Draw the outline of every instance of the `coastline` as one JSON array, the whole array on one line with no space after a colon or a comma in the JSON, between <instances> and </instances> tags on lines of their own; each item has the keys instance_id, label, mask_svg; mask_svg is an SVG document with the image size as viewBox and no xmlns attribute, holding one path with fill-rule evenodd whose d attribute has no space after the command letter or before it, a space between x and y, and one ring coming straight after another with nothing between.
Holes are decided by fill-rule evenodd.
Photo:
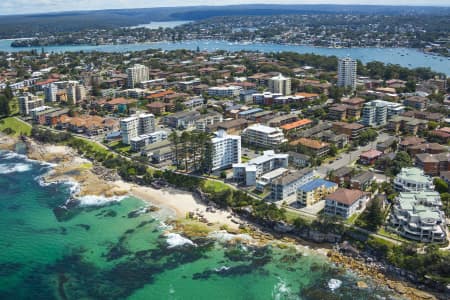
<instances>
[{"instance_id":1,"label":"coastline","mask_svg":"<svg viewBox=\"0 0 450 300\"><path fill-rule=\"evenodd\" d=\"M42 178L46 183L59 182L72 182L79 185L74 197L91 197L108 198L112 201L117 201L117 197L132 196L157 207L170 209L174 214L175 219L170 220L176 232L180 232L189 238L208 235L209 233L221 231L225 233L236 234L232 240L240 239L238 233L248 233L239 229L239 223L244 222L228 211L216 209L212 212L207 210L207 205L196 199L192 193L173 188L156 189L126 182L120 179L109 181L104 178L104 174L99 175L90 161L79 156L73 149L66 146L58 146L43 144L31 140L28 142L29 148L28 159L54 164L52 170ZM341 268L353 271L361 277L361 289L365 284L364 280L371 280L390 289L399 295L406 296L410 299L437 299L432 295L409 286L406 282L388 279L374 266L368 266L362 262L329 249L321 247L321 245L308 242L302 243L300 239L287 237L278 238L262 230L253 230L247 234L252 240L247 242L262 245L270 244L274 246L283 247L293 246L299 251L312 253L323 256L328 256L328 261ZM8 136L0 136L0 149L14 151L14 144L19 140ZM188 218L189 213L194 213L194 217ZM199 220L199 215L204 221ZM112 176L110 173L105 176Z\"/></svg>"}]
</instances>

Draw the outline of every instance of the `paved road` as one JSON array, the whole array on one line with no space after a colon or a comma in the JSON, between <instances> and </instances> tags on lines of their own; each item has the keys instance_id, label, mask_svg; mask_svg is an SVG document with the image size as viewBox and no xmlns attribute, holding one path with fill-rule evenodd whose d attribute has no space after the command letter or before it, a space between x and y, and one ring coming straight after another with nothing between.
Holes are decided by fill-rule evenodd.
<instances>
[{"instance_id":1,"label":"paved road","mask_svg":"<svg viewBox=\"0 0 450 300\"><path fill-rule=\"evenodd\" d=\"M344 153L340 154L337 160L330 164L323 164L317 168L316 173L319 176L323 178L327 175L330 170L335 170L341 168L341 167L350 165L359 159L360 154L371 149L375 149L378 142L382 142L387 140L391 136L386 133L381 133L374 142L372 142L365 146L359 148L349 153Z\"/></svg>"}]
</instances>

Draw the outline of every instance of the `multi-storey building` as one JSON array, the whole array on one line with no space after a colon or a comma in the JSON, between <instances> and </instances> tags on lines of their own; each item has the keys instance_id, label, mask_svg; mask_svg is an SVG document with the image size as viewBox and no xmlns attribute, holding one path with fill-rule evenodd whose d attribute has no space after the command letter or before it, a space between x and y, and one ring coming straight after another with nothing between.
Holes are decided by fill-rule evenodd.
<instances>
[{"instance_id":1,"label":"multi-storey building","mask_svg":"<svg viewBox=\"0 0 450 300\"><path fill-rule=\"evenodd\" d=\"M206 132L207 126L212 125L219 123L223 121L223 117L222 114L215 112L208 112L207 114L203 114L199 116L195 119L195 129L201 131Z\"/></svg>"},{"instance_id":2,"label":"multi-storey building","mask_svg":"<svg viewBox=\"0 0 450 300\"><path fill-rule=\"evenodd\" d=\"M272 77L268 80L269 90L273 93L281 94L286 96L291 94L291 78L283 76L281 73L277 76Z\"/></svg>"},{"instance_id":3,"label":"multi-storey building","mask_svg":"<svg viewBox=\"0 0 450 300\"><path fill-rule=\"evenodd\" d=\"M55 102L57 101L57 97L58 87L54 84L53 83L46 85L44 88L45 102Z\"/></svg>"},{"instance_id":4,"label":"multi-storey building","mask_svg":"<svg viewBox=\"0 0 450 300\"><path fill-rule=\"evenodd\" d=\"M386 124L388 119L395 115L398 115L404 112L405 109L403 105L400 104L382 100L374 100L364 104L362 111L362 124L369 126L382 126Z\"/></svg>"},{"instance_id":5,"label":"multi-storey building","mask_svg":"<svg viewBox=\"0 0 450 300\"><path fill-rule=\"evenodd\" d=\"M168 136L166 132L164 131L158 131L147 134L145 134L134 137L130 139L130 143L132 151L138 152L139 151L146 146L150 144L165 140Z\"/></svg>"},{"instance_id":6,"label":"multi-storey building","mask_svg":"<svg viewBox=\"0 0 450 300\"><path fill-rule=\"evenodd\" d=\"M433 179L429 176L425 175L423 170L416 168L403 168L399 174L395 177L394 182L394 187L396 191L403 192L408 192L429 191L433 191L434 189Z\"/></svg>"},{"instance_id":7,"label":"multi-storey building","mask_svg":"<svg viewBox=\"0 0 450 300\"><path fill-rule=\"evenodd\" d=\"M281 153L276 153L272 150L263 151L263 155L250 160L246 163L233 164L233 176L234 180L242 183L247 186L255 185L257 180L263 175L274 170L281 168L288 168L289 156L290 155Z\"/></svg>"},{"instance_id":8,"label":"multi-storey building","mask_svg":"<svg viewBox=\"0 0 450 300\"><path fill-rule=\"evenodd\" d=\"M338 86L343 87L349 87L353 90L356 89L357 75L357 62L349 57L345 57L347 58L343 58L339 59L338 64Z\"/></svg>"},{"instance_id":9,"label":"multi-storey building","mask_svg":"<svg viewBox=\"0 0 450 300\"><path fill-rule=\"evenodd\" d=\"M134 66L127 69L127 86L132 89L142 82L150 80L149 79L149 68L143 65L139 64L135 64Z\"/></svg>"},{"instance_id":10,"label":"multi-storey building","mask_svg":"<svg viewBox=\"0 0 450 300\"><path fill-rule=\"evenodd\" d=\"M241 163L241 137L236 135L229 135L223 130L219 130L221 131L216 132L216 136L212 138L210 143L211 147L211 171L214 171L231 167L233 164L237 164Z\"/></svg>"},{"instance_id":11,"label":"multi-storey building","mask_svg":"<svg viewBox=\"0 0 450 300\"><path fill-rule=\"evenodd\" d=\"M220 86L216 87L212 87L208 89L208 95L209 95L213 97L238 97L242 89L242 87L238 86Z\"/></svg>"},{"instance_id":12,"label":"multi-storey building","mask_svg":"<svg viewBox=\"0 0 450 300\"><path fill-rule=\"evenodd\" d=\"M299 187L297 191L297 202L301 205L306 207L314 204L321 200L326 196L331 193L337 190L338 186L336 183L322 179L315 179Z\"/></svg>"},{"instance_id":13,"label":"multi-storey building","mask_svg":"<svg viewBox=\"0 0 450 300\"><path fill-rule=\"evenodd\" d=\"M243 142L249 145L257 147L266 148L277 148L281 144L287 141L284 136L283 131L279 128L274 128L259 124L255 124L250 126L243 130L242 135Z\"/></svg>"},{"instance_id":14,"label":"multi-storey building","mask_svg":"<svg viewBox=\"0 0 450 300\"><path fill-rule=\"evenodd\" d=\"M199 111L195 110L191 111L183 111L172 114L164 117L164 123L168 126L172 128L180 128L187 129L187 128L195 126L195 122L200 115L201 115Z\"/></svg>"},{"instance_id":15,"label":"multi-storey building","mask_svg":"<svg viewBox=\"0 0 450 300\"><path fill-rule=\"evenodd\" d=\"M271 201L284 201L295 200L297 197L297 191L298 187L312 180L315 172L311 169L308 168L300 170L290 171L284 174L280 177L271 182Z\"/></svg>"},{"instance_id":16,"label":"multi-storey building","mask_svg":"<svg viewBox=\"0 0 450 300\"><path fill-rule=\"evenodd\" d=\"M122 139L123 143L128 145L131 143L131 139L136 137L154 132L155 128L155 122L153 114L139 114L125 118L120 121L120 127Z\"/></svg>"},{"instance_id":17,"label":"multi-storey building","mask_svg":"<svg viewBox=\"0 0 450 300\"><path fill-rule=\"evenodd\" d=\"M339 216L345 219L349 218L351 216L359 210L363 210L368 199L368 195L360 190L354 190L343 188L339 188L334 192L326 196L325 199L326 200L324 212L327 214L332 215Z\"/></svg>"},{"instance_id":18,"label":"multi-storey building","mask_svg":"<svg viewBox=\"0 0 450 300\"><path fill-rule=\"evenodd\" d=\"M403 192L398 195L390 214L389 223L390 227L397 233L404 237L415 241L424 242L441 242L445 240L446 236L446 218L444 213L441 209L442 205L441 199L439 193L433 191L423 192Z\"/></svg>"},{"instance_id":19,"label":"multi-storey building","mask_svg":"<svg viewBox=\"0 0 450 300\"><path fill-rule=\"evenodd\" d=\"M44 105L44 100L30 93L23 93L19 98L19 110L21 115L29 115L31 111L32 110L38 107L40 107Z\"/></svg>"}]
</instances>

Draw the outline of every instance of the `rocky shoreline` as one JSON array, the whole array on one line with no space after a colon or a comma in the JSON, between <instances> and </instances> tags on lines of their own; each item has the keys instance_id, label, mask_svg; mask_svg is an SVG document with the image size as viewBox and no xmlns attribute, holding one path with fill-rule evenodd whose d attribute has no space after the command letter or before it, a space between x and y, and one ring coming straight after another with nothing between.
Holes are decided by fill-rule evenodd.
<instances>
[{"instance_id":1,"label":"rocky shoreline","mask_svg":"<svg viewBox=\"0 0 450 300\"><path fill-rule=\"evenodd\" d=\"M28 139L27 144L29 150L28 158L55 164L53 171L48 173L43 180L47 182L75 181L80 185L76 195L79 197L93 195L106 197L123 196L129 194L129 185L122 185L117 174L101 166L93 165L87 160L80 158L73 149L63 146L56 146L40 144ZM372 264L365 261L348 256L332 249L331 244L304 241L299 238L270 230L266 230L265 226L254 225L251 221L244 221L245 225L239 226L240 229L224 227L226 231L232 234L245 233L252 237L257 244L262 245L270 244L281 247L295 246L301 250L309 249L317 253L327 256L330 261L343 268L352 270L361 276L375 281L379 284L389 288L400 296L418 300L433 299L439 299L430 294L409 286L403 281L397 280L385 275L378 264ZM195 237L204 236L213 230L217 230L217 226L210 226L195 219L175 221L174 226L176 230L182 232L189 237ZM14 151L14 145L19 140L4 135L0 140L0 149ZM362 281L358 283L358 288L365 288L366 283ZM236 215L237 219L246 220ZM201 199L204 204L206 199Z\"/></svg>"}]
</instances>

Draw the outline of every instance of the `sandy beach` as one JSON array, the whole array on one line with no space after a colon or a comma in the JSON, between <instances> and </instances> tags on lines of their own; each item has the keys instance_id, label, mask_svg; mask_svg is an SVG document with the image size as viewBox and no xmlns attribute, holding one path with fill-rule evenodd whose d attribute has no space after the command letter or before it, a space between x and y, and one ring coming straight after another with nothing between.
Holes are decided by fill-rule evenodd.
<instances>
[{"instance_id":1,"label":"sandy beach","mask_svg":"<svg viewBox=\"0 0 450 300\"><path fill-rule=\"evenodd\" d=\"M226 225L227 228L237 230L239 225L231 220L237 219L233 217L230 212L223 210L215 209L214 212L206 211L207 206L194 197L192 193L178 190L171 188L166 188L158 190L148 187L144 187L136 185L130 185L130 193L137 198L147 201L158 206L168 207L175 212L178 218L185 218L191 212L195 212L196 215L200 215L207 220L207 223L212 223L216 225ZM123 183L125 188L129 183Z\"/></svg>"},{"instance_id":2,"label":"sandy beach","mask_svg":"<svg viewBox=\"0 0 450 300\"><path fill-rule=\"evenodd\" d=\"M110 198L131 195L153 205L170 209L178 219L185 219L191 212L202 218L204 223L217 226L226 225L227 229L238 230L239 225L231 220L237 221L236 217L232 217L230 212L224 210L214 209L214 212L207 210L207 205L196 199L192 193L172 188L155 189L150 187L145 187L130 183L125 182L114 172L99 166L95 166L88 160L81 157L71 147L43 144L28 140L28 147L29 151L27 156L31 159L55 164L53 168L43 179L47 182L62 182L66 181L75 182L79 185L74 197L95 196ZM0 137L0 149L13 150L13 146L17 139L6 136Z\"/></svg>"}]
</instances>

